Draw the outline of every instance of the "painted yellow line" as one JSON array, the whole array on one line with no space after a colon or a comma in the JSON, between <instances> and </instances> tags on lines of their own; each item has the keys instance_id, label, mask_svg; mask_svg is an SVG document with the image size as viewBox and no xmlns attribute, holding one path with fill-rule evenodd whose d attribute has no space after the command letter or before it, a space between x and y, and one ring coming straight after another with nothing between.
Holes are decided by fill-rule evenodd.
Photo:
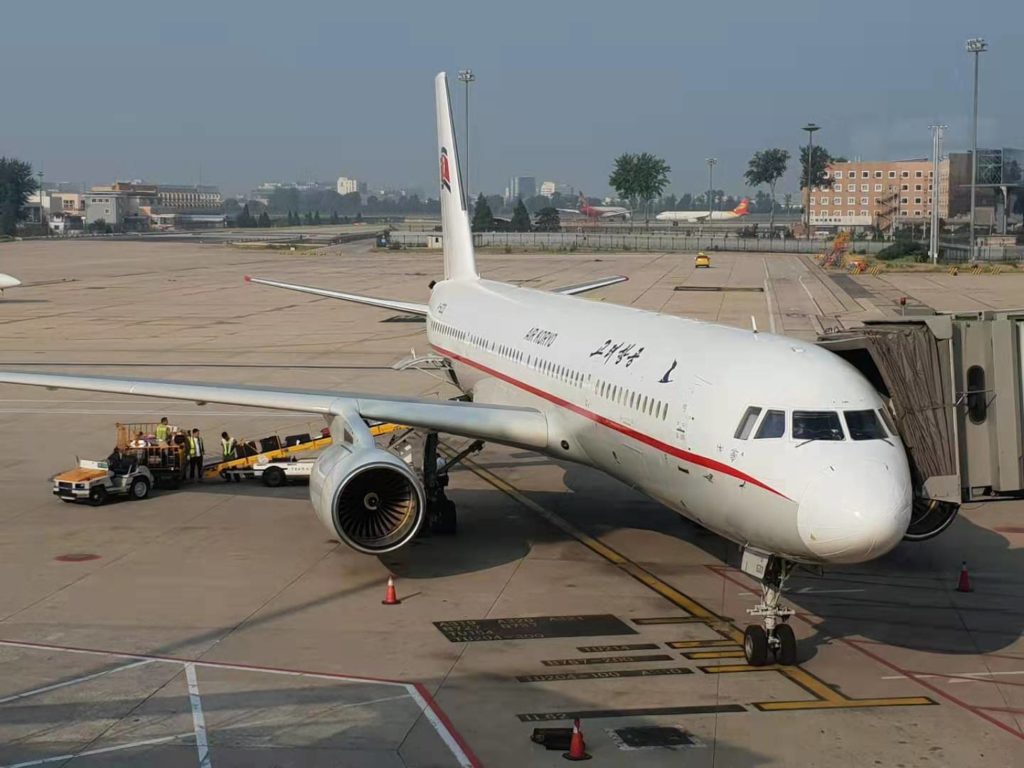
<instances>
[{"instance_id":1,"label":"painted yellow line","mask_svg":"<svg viewBox=\"0 0 1024 768\"><path fill-rule=\"evenodd\" d=\"M703 651L687 652L682 654L686 659L693 660L723 659L736 658L745 658L744 650L721 650L717 651Z\"/></svg>"},{"instance_id":2,"label":"painted yellow line","mask_svg":"<svg viewBox=\"0 0 1024 768\"><path fill-rule=\"evenodd\" d=\"M723 639L716 639L712 640L700 640L674 641L666 643L668 647L676 650L706 648L711 647L735 647L737 644L731 640Z\"/></svg>"},{"instance_id":3,"label":"painted yellow line","mask_svg":"<svg viewBox=\"0 0 1024 768\"><path fill-rule=\"evenodd\" d=\"M700 621L716 631L726 639L702 643L703 647L721 644L742 645L743 632L706 607L674 588L623 555L530 499L504 479L470 459L463 459L462 464L481 478L626 573L689 614L687 618L646 619L643 623L688 623L694 620ZM934 701L926 697L852 699L841 694L815 675L797 666L768 665L756 667L745 664L724 664L716 666L700 666L701 671L710 674L777 672L815 697L811 700L756 702L752 705L762 711L773 711L933 705ZM691 659L744 658L743 651L726 650L682 655ZM440 449L451 457L455 452L449 446L441 445ZM689 641L677 641L667 645L676 648Z\"/></svg>"}]
</instances>

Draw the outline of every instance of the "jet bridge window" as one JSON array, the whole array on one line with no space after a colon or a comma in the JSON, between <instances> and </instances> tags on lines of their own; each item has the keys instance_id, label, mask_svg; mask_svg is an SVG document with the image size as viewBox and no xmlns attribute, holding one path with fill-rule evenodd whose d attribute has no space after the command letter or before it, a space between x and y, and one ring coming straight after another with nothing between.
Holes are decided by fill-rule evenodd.
<instances>
[{"instance_id":1,"label":"jet bridge window","mask_svg":"<svg viewBox=\"0 0 1024 768\"><path fill-rule=\"evenodd\" d=\"M852 440L885 439L887 436L874 410L858 410L856 411L843 411L849 433Z\"/></svg>"},{"instance_id":2,"label":"jet bridge window","mask_svg":"<svg viewBox=\"0 0 1024 768\"><path fill-rule=\"evenodd\" d=\"M837 412L815 411L793 411L793 427L792 432L794 440L813 440L836 441L845 439Z\"/></svg>"},{"instance_id":3,"label":"jet bridge window","mask_svg":"<svg viewBox=\"0 0 1024 768\"><path fill-rule=\"evenodd\" d=\"M785 433L785 412L781 410L768 410L755 435L755 439L764 439L781 438Z\"/></svg>"},{"instance_id":4,"label":"jet bridge window","mask_svg":"<svg viewBox=\"0 0 1024 768\"><path fill-rule=\"evenodd\" d=\"M746 410L734 434L734 438L744 440L748 439L753 429L762 410L760 407L750 406Z\"/></svg>"},{"instance_id":5,"label":"jet bridge window","mask_svg":"<svg viewBox=\"0 0 1024 768\"><path fill-rule=\"evenodd\" d=\"M968 368L966 373L967 393L967 412L972 424L983 424L987 417L987 405L985 377L985 370L980 366L975 365Z\"/></svg>"}]
</instances>

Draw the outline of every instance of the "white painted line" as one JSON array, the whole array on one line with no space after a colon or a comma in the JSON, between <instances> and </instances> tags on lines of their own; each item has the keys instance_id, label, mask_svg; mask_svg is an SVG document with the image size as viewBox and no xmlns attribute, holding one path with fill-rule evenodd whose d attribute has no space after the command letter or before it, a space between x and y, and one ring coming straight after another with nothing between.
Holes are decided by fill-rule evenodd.
<instances>
[{"instance_id":1,"label":"white painted line","mask_svg":"<svg viewBox=\"0 0 1024 768\"><path fill-rule=\"evenodd\" d=\"M123 666L83 676L70 680L39 688L3 698L0 698L0 704L3 704L73 685L117 672L149 664L153 661L148 659Z\"/></svg>"},{"instance_id":2,"label":"white painted line","mask_svg":"<svg viewBox=\"0 0 1024 768\"><path fill-rule=\"evenodd\" d=\"M776 334L776 325L773 306L771 279L766 259L766 257L762 258L765 275L764 290L764 294L766 298L768 316L769 320L769 330L772 334Z\"/></svg>"},{"instance_id":3,"label":"white painted line","mask_svg":"<svg viewBox=\"0 0 1024 768\"><path fill-rule=\"evenodd\" d=\"M184 665L192 714L199 764L199 768L211 768L208 742L205 722L194 664L186 663Z\"/></svg>"},{"instance_id":4,"label":"white painted line","mask_svg":"<svg viewBox=\"0 0 1024 768\"><path fill-rule=\"evenodd\" d=\"M859 588L837 589L819 589L812 587L803 587L790 594L828 594L851 593L858 593L865 592L866 589Z\"/></svg>"},{"instance_id":5,"label":"white painted line","mask_svg":"<svg viewBox=\"0 0 1024 768\"><path fill-rule=\"evenodd\" d=\"M458 762L460 768L473 768L473 763L449 730L413 685L405 685L406 689L419 707L437 733L444 742Z\"/></svg>"},{"instance_id":6,"label":"white painted line","mask_svg":"<svg viewBox=\"0 0 1024 768\"><path fill-rule=\"evenodd\" d=\"M929 673L906 675L896 675L884 676L879 679L886 680L911 679L946 678L961 678L951 680L951 683L966 682L972 682L972 680L962 678L975 678L997 676L1003 676L1024 675L1024 670L1015 670L1013 671L991 671L938 674Z\"/></svg>"},{"instance_id":7,"label":"white painted line","mask_svg":"<svg viewBox=\"0 0 1024 768\"><path fill-rule=\"evenodd\" d=\"M0 768L25 768L55 762L66 761L78 758L153 745L191 737L193 733L185 733L171 736L157 738L109 747L44 758L2 766Z\"/></svg>"}]
</instances>

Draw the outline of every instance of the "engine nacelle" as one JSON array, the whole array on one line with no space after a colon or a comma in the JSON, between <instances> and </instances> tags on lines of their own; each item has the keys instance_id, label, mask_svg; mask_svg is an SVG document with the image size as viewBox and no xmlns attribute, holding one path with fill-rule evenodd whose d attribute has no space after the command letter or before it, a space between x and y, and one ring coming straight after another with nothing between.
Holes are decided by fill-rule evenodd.
<instances>
[{"instance_id":1,"label":"engine nacelle","mask_svg":"<svg viewBox=\"0 0 1024 768\"><path fill-rule=\"evenodd\" d=\"M413 540L423 521L426 508L423 486L413 470L393 453L377 448L355 448L345 445L334 445L320 455L314 465L310 479L310 498L318 516L331 533L356 550L368 554L380 554L398 549Z\"/></svg>"}]
</instances>

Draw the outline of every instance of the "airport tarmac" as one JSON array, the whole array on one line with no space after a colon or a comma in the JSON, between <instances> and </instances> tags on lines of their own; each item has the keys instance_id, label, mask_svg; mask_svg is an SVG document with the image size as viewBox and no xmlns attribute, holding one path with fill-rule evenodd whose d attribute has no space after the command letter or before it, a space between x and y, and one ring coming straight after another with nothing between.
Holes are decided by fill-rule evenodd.
<instances>
[{"instance_id":1,"label":"airport tarmac","mask_svg":"<svg viewBox=\"0 0 1024 768\"><path fill-rule=\"evenodd\" d=\"M238 436L318 430L314 419L262 410L0 386L0 766L60 765L103 766L555 766L564 759L530 740L535 727L566 727L580 715L593 764L615 766L1008 766L1024 764L1024 501L968 504L949 531L929 542L902 545L880 561L792 579L790 596L802 663L794 668L747 668L736 641L755 586L737 570L734 547L599 473L493 445L453 473L448 495L459 505L460 534L428 537L381 559L360 555L338 544L314 519L305 488L210 482L98 508L62 504L51 495L48 478L81 457L105 457L113 443L115 421L169 420L202 429L211 452L222 428ZM24 242L0 245L0 266L26 284L0 298L0 367L450 397L451 388L422 372L391 370L392 362L426 348L422 325L380 310L244 284L247 274L421 302L440 270L439 252L373 251L362 242L317 253L258 252L190 243ZM631 278L591 297L642 307L811 338L819 329L899 313L894 297L909 295L913 304L963 311L1024 305L1024 275L865 275L836 280L799 255L714 254L711 270L694 270L691 256L656 254L479 255L484 275L544 289L616 273ZM388 573L396 574L401 605L381 605ZM955 591L961 560L969 563L974 592Z\"/></svg>"}]
</instances>

